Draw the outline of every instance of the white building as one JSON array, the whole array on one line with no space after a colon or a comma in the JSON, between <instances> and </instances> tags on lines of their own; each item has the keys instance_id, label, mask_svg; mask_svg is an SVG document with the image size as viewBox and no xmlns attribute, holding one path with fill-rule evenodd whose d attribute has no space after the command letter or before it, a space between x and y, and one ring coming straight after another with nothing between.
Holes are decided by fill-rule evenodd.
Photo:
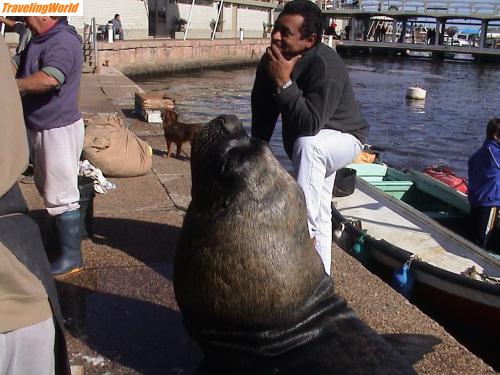
<instances>
[{"instance_id":1,"label":"white building","mask_svg":"<svg viewBox=\"0 0 500 375\"><path fill-rule=\"evenodd\" d=\"M110 0L106 1L98 0L84 0L83 16L79 17L74 16L68 21L80 31L84 29L84 23L89 24L94 16L98 25L105 25L117 14L119 13L124 31L125 39L142 39L150 37L162 37L173 36L178 27L177 19L188 21L191 12L188 35L192 38L208 38L211 34L211 21L217 19L221 1L195 0L193 8L191 13L192 0ZM228 0L223 2L222 8L217 29L219 37L238 37L240 28L244 29L247 36L262 36L264 29L264 24L272 24L274 19L274 11L278 2L270 1L246 0Z\"/></svg>"}]
</instances>

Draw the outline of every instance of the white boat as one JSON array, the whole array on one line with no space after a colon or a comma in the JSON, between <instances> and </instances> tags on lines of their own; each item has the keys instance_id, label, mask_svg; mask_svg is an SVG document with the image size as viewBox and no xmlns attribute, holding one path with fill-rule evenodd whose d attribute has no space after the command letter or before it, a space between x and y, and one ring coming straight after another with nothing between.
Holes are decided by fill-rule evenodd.
<instances>
[{"instance_id":1,"label":"white boat","mask_svg":"<svg viewBox=\"0 0 500 375\"><path fill-rule=\"evenodd\" d=\"M441 316L458 323L467 332L479 332L488 337L500 338L500 261L450 229L461 221L463 206L467 206L467 199L455 190L437 181L431 185L432 178L418 173L406 174L383 165L356 164L348 166L358 170L357 185L353 194L343 197L333 197L333 223L338 245L359 260L370 270L389 282L397 272L403 272L408 284L396 286L400 291L418 305L432 306L440 311ZM419 211L414 205L421 201Z\"/></svg>"}]
</instances>

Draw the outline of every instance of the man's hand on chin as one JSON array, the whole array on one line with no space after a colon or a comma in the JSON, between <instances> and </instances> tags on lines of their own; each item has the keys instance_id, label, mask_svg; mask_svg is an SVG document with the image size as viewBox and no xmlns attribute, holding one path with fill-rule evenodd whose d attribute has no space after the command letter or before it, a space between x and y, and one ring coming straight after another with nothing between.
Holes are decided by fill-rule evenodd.
<instances>
[{"instance_id":1,"label":"man's hand on chin","mask_svg":"<svg viewBox=\"0 0 500 375\"><path fill-rule=\"evenodd\" d=\"M298 60L302 57L300 54L287 59L283 55L279 48L275 45L272 45L266 49L266 70L269 76L275 83L277 88L282 86L290 80L293 69Z\"/></svg>"}]
</instances>

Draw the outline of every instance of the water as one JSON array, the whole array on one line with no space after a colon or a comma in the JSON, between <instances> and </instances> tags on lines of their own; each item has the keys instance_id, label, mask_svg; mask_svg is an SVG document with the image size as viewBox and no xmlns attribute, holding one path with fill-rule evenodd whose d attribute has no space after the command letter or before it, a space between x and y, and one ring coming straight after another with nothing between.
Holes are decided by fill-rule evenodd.
<instances>
[{"instance_id":1,"label":"water","mask_svg":"<svg viewBox=\"0 0 500 375\"><path fill-rule=\"evenodd\" d=\"M367 143L384 147L383 160L394 167L420 169L433 164L444 164L449 166L460 176L467 177L467 159L484 141L486 124L489 118L500 115L500 70L497 65L491 64L482 65L469 62L443 61L439 62L415 58L393 59L378 57L357 56L343 58L349 70L354 90L362 111L371 128ZM229 113L238 115L249 132L251 119L250 95L255 73L255 67L203 71L159 77L133 77L145 91L162 91L171 94L176 99L176 106L182 120L203 123L222 113ZM281 126L279 122L270 144L274 153L288 170L290 165L282 148L281 137ZM417 84L428 91L425 102L408 102L405 98L406 89Z\"/></svg>"}]
</instances>

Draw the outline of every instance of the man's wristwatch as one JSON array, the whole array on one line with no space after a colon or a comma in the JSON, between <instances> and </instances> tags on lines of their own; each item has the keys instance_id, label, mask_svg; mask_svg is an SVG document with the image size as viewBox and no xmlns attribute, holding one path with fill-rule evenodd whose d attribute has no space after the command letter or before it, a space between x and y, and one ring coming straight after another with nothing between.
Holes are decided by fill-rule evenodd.
<instances>
[{"instance_id":1,"label":"man's wristwatch","mask_svg":"<svg viewBox=\"0 0 500 375\"><path fill-rule=\"evenodd\" d=\"M293 82L290 78L286 83L281 86L280 86L276 89L276 93L279 94L285 90L293 84Z\"/></svg>"}]
</instances>

